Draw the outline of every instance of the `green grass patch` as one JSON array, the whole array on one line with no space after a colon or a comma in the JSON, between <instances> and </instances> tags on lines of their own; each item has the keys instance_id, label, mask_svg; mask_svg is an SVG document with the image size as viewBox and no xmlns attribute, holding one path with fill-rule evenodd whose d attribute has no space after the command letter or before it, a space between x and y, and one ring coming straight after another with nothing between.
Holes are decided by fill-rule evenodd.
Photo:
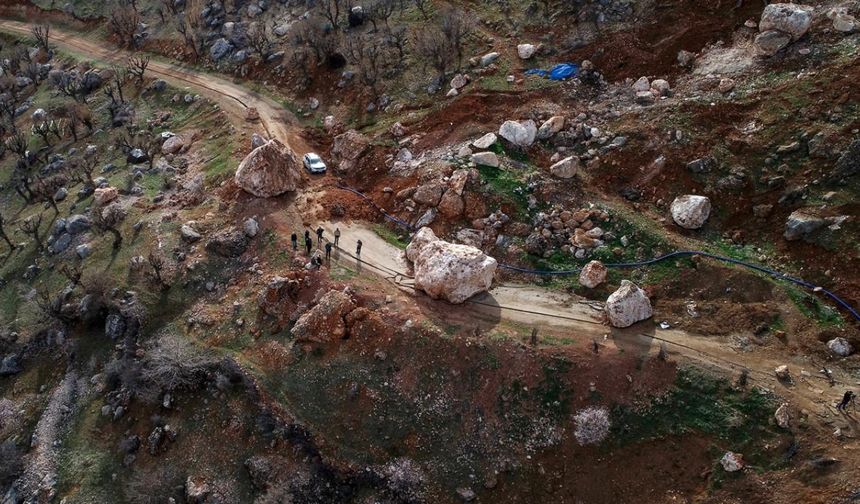
<instances>
[{"instance_id":1,"label":"green grass patch","mask_svg":"<svg viewBox=\"0 0 860 504\"><path fill-rule=\"evenodd\" d=\"M646 409L635 409L619 406L612 411L612 440L620 445L678 435L705 434L713 438L721 450L730 450L743 453L746 461L752 465L764 468L776 468L782 463L782 457L764 454L765 446L784 434L771 420L778 403L777 399L760 389L738 390L732 387L726 379L718 378L692 368L680 368L673 389L665 395L653 399Z\"/></svg>"},{"instance_id":2,"label":"green grass patch","mask_svg":"<svg viewBox=\"0 0 860 504\"><path fill-rule=\"evenodd\" d=\"M410 242L409 237L403 233L393 230L389 226L382 224L375 224L371 227L375 233L388 243L402 250L405 250Z\"/></svg>"},{"instance_id":3,"label":"green grass patch","mask_svg":"<svg viewBox=\"0 0 860 504\"><path fill-rule=\"evenodd\" d=\"M786 285L785 289L788 296L803 315L815 321L822 327L842 326L844 321L840 313L834 308L822 302L816 297L808 293L793 285Z\"/></svg>"},{"instance_id":4,"label":"green grass patch","mask_svg":"<svg viewBox=\"0 0 860 504\"><path fill-rule=\"evenodd\" d=\"M503 202L512 206L516 212L518 217L527 217L529 213L528 208L528 204L527 189L523 173L518 173L505 169L479 165L477 168L483 180L487 185L489 192L501 198Z\"/></svg>"}]
</instances>

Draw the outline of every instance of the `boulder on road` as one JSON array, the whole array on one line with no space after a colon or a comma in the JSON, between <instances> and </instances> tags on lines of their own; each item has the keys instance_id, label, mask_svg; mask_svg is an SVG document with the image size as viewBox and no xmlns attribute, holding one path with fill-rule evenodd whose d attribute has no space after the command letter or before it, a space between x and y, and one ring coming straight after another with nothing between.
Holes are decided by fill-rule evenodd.
<instances>
[{"instance_id":1,"label":"boulder on road","mask_svg":"<svg viewBox=\"0 0 860 504\"><path fill-rule=\"evenodd\" d=\"M803 36L811 27L814 9L812 6L788 3L775 3L766 6L763 11L759 25L760 31L765 32L770 30L774 30L788 34L793 40L797 40Z\"/></svg>"},{"instance_id":2,"label":"boulder on road","mask_svg":"<svg viewBox=\"0 0 860 504\"><path fill-rule=\"evenodd\" d=\"M300 164L294 152L275 138L250 152L240 164L235 174L235 183L247 192L259 197L268 198L296 190L301 180Z\"/></svg>"},{"instance_id":3,"label":"boulder on road","mask_svg":"<svg viewBox=\"0 0 860 504\"><path fill-rule=\"evenodd\" d=\"M434 299L443 299L455 304L462 303L475 294L486 291L491 287L497 265L496 260L486 255L479 249L467 245L453 244L436 238L430 229L426 231L421 229L407 249L407 257L413 261L415 273L415 285Z\"/></svg>"},{"instance_id":4,"label":"boulder on road","mask_svg":"<svg viewBox=\"0 0 860 504\"><path fill-rule=\"evenodd\" d=\"M502 124L499 130L499 136L516 146L525 147L531 146L534 142L537 134L537 126L533 120L521 121L516 121L508 120Z\"/></svg>"},{"instance_id":5,"label":"boulder on road","mask_svg":"<svg viewBox=\"0 0 860 504\"><path fill-rule=\"evenodd\" d=\"M592 260L581 270L579 278L580 284L588 288L594 288L606 281L608 270L602 262L596 260Z\"/></svg>"},{"instance_id":6,"label":"boulder on road","mask_svg":"<svg viewBox=\"0 0 860 504\"><path fill-rule=\"evenodd\" d=\"M324 343L347 336L346 316L356 308L356 306L349 295L341 291L332 290L325 294L313 308L302 315L292 329L291 333L298 342L305 342Z\"/></svg>"},{"instance_id":7,"label":"boulder on road","mask_svg":"<svg viewBox=\"0 0 860 504\"><path fill-rule=\"evenodd\" d=\"M652 307L649 299L643 290L633 283L627 280L623 280L619 289L612 293L607 300L605 309L610 323L613 327L622 328L628 327L640 321L650 318L653 314Z\"/></svg>"},{"instance_id":8,"label":"boulder on road","mask_svg":"<svg viewBox=\"0 0 860 504\"><path fill-rule=\"evenodd\" d=\"M697 195L684 195L676 198L671 205L671 212L674 222L678 225L686 229L699 229L705 222L708 219L711 208L711 204L708 197Z\"/></svg>"}]
</instances>

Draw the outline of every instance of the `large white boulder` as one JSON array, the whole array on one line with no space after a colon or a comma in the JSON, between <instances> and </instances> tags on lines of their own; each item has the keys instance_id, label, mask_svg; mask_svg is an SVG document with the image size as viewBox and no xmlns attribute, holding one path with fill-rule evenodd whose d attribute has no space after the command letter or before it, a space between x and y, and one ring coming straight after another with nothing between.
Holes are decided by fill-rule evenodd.
<instances>
[{"instance_id":1,"label":"large white boulder","mask_svg":"<svg viewBox=\"0 0 860 504\"><path fill-rule=\"evenodd\" d=\"M623 280L619 289L612 293L607 300L605 308L610 324L614 327L623 328L628 327L640 321L650 318L653 314L652 308L649 299L643 290L633 283L627 280Z\"/></svg>"},{"instance_id":2,"label":"large white boulder","mask_svg":"<svg viewBox=\"0 0 860 504\"><path fill-rule=\"evenodd\" d=\"M277 140L273 138L261 146L251 151L240 164L235 174L235 181L237 185L246 191L258 197L271 197L296 190L301 180L300 164L292 150Z\"/></svg>"},{"instance_id":3,"label":"large white boulder","mask_svg":"<svg viewBox=\"0 0 860 504\"><path fill-rule=\"evenodd\" d=\"M580 158L576 156L571 156L554 163L549 169L551 174L555 177L563 179L569 179L575 176L579 170L581 166Z\"/></svg>"},{"instance_id":4,"label":"large white boulder","mask_svg":"<svg viewBox=\"0 0 860 504\"><path fill-rule=\"evenodd\" d=\"M479 249L471 246L451 243L438 239L430 228L421 228L407 248L407 258L414 262L415 286L434 299L444 299L455 304L462 303L475 294L487 291L491 287L497 266L496 260L486 255Z\"/></svg>"},{"instance_id":5,"label":"large white boulder","mask_svg":"<svg viewBox=\"0 0 860 504\"><path fill-rule=\"evenodd\" d=\"M471 161L475 164L481 166L487 166L497 168L500 166L500 161L496 153L489 151L485 151L481 152L478 152L471 155Z\"/></svg>"},{"instance_id":6,"label":"large white boulder","mask_svg":"<svg viewBox=\"0 0 860 504\"><path fill-rule=\"evenodd\" d=\"M848 340L842 337L837 337L832 339L827 342L827 348L836 355L843 357L846 357L850 355L855 351L853 347Z\"/></svg>"},{"instance_id":7,"label":"large white boulder","mask_svg":"<svg viewBox=\"0 0 860 504\"><path fill-rule=\"evenodd\" d=\"M789 34L793 40L799 39L808 31L812 24L814 8L811 6L798 4L784 3L775 3L766 6L763 11L759 25L759 29L763 32L771 30L775 30Z\"/></svg>"},{"instance_id":8,"label":"large white boulder","mask_svg":"<svg viewBox=\"0 0 860 504\"><path fill-rule=\"evenodd\" d=\"M537 133L537 126L533 120L521 121L516 121L508 120L503 123L499 130L499 136L511 143L520 147L526 147L530 146L534 143Z\"/></svg>"},{"instance_id":9,"label":"large white boulder","mask_svg":"<svg viewBox=\"0 0 860 504\"><path fill-rule=\"evenodd\" d=\"M523 60L527 60L534 56L537 50L537 46L527 43L517 45L518 57Z\"/></svg>"},{"instance_id":10,"label":"large white boulder","mask_svg":"<svg viewBox=\"0 0 860 504\"><path fill-rule=\"evenodd\" d=\"M674 222L678 225L686 229L697 229L701 227L708 218L711 208L711 204L708 197L697 195L684 195L676 198L671 205L671 212Z\"/></svg>"},{"instance_id":11,"label":"large white boulder","mask_svg":"<svg viewBox=\"0 0 860 504\"><path fill-rule=\"evenodd\" d=\"M600 285L606 280L608 272L607 267L601 262L596 260L592 260L584 266L580 273L579 280L580 284L588 288L594 288Z\"/></svg>"}]
</instances>

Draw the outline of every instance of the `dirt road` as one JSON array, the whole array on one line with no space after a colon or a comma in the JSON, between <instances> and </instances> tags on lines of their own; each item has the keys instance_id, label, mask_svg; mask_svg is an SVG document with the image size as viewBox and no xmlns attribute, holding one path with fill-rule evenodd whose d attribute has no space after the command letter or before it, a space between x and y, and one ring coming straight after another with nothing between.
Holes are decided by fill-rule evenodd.
<instances>
[{"instance_id":1,"label":"dirt road","mask_svg":"<svg viewBox=\"0 0 860 504\"><path fill-rule=\"evenodd\" d=\"M153 59L147 69L150 75L160 78L179 88L186 88L217 103L230 118L234 125L241 129L249 126L246 120L248 107L255 107L260 115L259 128L270 138L276 138L288 145L300 156L312 150L298 133L300 128L295 127L297 120L289 111L273 99L250 90L243 86L218 77L202 73L195 70ZM62 50L107 64L123 66L134 53L111 47L106 44L88 40L52 27L50 34L51 44ZM31 25L11 20L0 20L0 30L20 36L30 36Z\"/></svg>"}]
</instances>

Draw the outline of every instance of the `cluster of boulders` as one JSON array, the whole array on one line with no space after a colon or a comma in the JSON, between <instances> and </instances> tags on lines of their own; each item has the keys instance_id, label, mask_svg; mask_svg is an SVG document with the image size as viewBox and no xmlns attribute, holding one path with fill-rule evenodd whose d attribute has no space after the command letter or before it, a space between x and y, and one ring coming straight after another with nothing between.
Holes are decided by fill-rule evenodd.
<instances>
[{"instance_id":1,"label":"cluster of boulders","mask_svg":"<svg viewBox=\"0 0 860 504\"><path fill-rule=\"evenodd\" d=\"M754 46L757 54L763 56L772 56L790 44L800 39L811 27L813 19L814 7L806 5L785 3L776 3L765 6L758 26L760 33L755 37Z\"/></svg>"},{"instance_id":2,"label":"cluster of boulders","mask_svg":"<svg viewBox=\"0 0 860 504\"><path fill-rule=\"evenodd\" d=\"M784 238L789 241L804 240L811 241L818 232L826 228L832 231L838 231L843 223L850 217L846 215L834 216L821 216L819 211L814 208L802 208L792 212L787 218L784 229Z\"/></svg>"},{"instance_id":3,"label":"cluster of boulders","mask_svg":"<svg viewBox=\"0 0 860 504\"><path fill-rule=\"evenodd\" d=\"M480 180L480 175L475 171L462 168L456 170L449 166L450 172L445 170L440 173L427 173L427 179L421 182L418 186L404 189L395 194L395 198L402 202L402 206L405 211L411 214L421 209L426 209L415 223L417 227L430 225L439 214L450 220L462 217L466 211L465 190L468 183L474 183Z\"/></svg>"},{"instance_id":4,"label":"cluster of boulders","mask_svg":"<svg viewBox=\"0 0 860 504\"><path fill-rule=\"evenodd\" d=\"M578 259L585 258L593 249L604 246L605 242L614 238L612 234L603 230L598 224L609 221L609 216L604 210L583 208L575 211L556 208L548 212L541 212L535 218L535 226L532 233L526 239L525 245L528 253L543 257L549 257L557 250L574 255Z\"/></svg>"},{"instance_id":5,"label":"cluster of boulders","mask_svg":"<svg viewBox=\"0 0 860 504\"><path fill-rule=\"evenodd\" d=\"M475 294L489 290L492 284L497 266L496 260L475 247L447 242L438 238L429 227L423 227L415 234L406 251L407 258L413 263L416 288L420 289L434 299L443 299L451 303L458 304L462 303Z\"/></svg>"},{"instance_id":6,"label":"cluster of boulders","mask_svg":"<svg viewBox=\"0 0 860 504\"><path fill-rule=\"evenodd\" d=\"M657 79L650 81L647 77L643 76L633 83L632 88L635 94L636 102L642 105L652 105L657 99L670 96L672 91L670 84L665 79Z\"/></svg>"}]
</instances>

